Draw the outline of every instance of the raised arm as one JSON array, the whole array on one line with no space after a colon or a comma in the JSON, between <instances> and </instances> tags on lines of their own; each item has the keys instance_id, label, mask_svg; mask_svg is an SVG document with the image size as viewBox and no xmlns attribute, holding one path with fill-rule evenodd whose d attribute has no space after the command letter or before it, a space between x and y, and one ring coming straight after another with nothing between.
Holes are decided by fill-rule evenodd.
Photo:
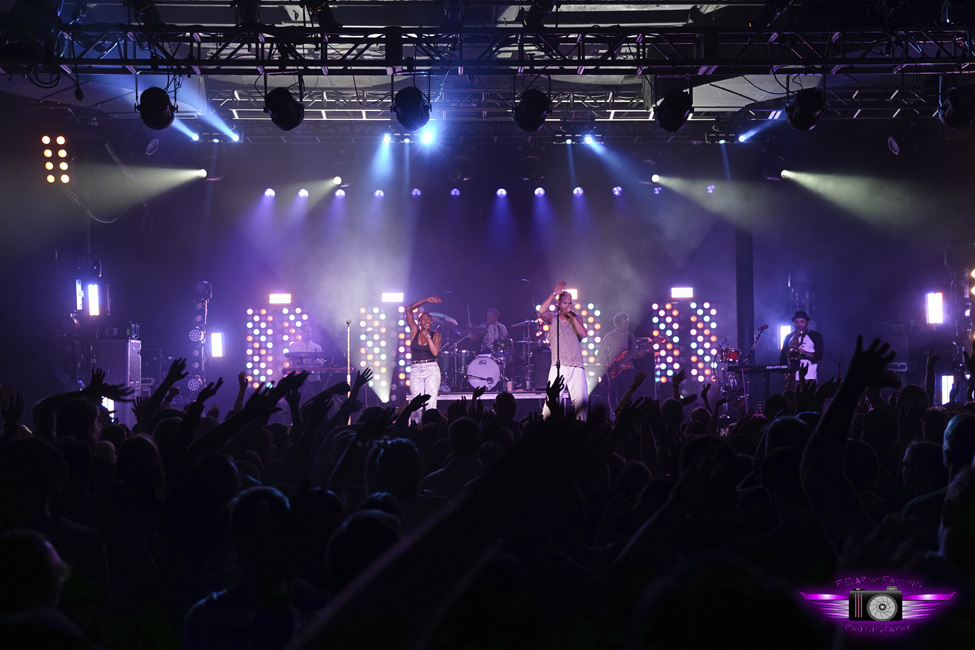
<instances>
[{"instance_id":1,"label":"raised arm","mask_svg":"<svg viewBox=\"0 0 975 650\"><path fill-rule=\"evenodd\" d=\"M539 309L539 314L543 321L550 324L552 320L552 315L549 310L553 302L564 290L567 285L565 281L560 281L556 286L553 292L545 298Z\"/></svg>"},{"instance_id":2,"label":"raised arm","mask_svg":"<svg viewBox=\"0 0 975 650\"><path fill-rule=\"evenodd\" d=\"M406 321L412 335L416 333L418 329L413 313L417 309L424 304L433 303L435 304L443 302L441 298L437 296L431 296L410 304L405 308Z\"/></svg>"}]
</instances>

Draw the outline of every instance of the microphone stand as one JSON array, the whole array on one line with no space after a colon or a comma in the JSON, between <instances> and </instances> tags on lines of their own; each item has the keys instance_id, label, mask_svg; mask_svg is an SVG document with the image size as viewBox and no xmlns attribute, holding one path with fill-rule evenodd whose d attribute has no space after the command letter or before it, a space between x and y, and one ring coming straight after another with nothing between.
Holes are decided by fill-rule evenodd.
<instances>
[{"instance_id":1,"label":"microphone stand","mask_svg":"<svg viewBox=\"0 0 975 650\"><path fill-rule=\"evenodd\" d=\"M526 331L525 341L528 340L525 359L526 365L524 379L525 390L534 390L533 379L533 369L532 365L533 357L534 332L532 327L529 325ZM529 281L525 280L523 282L529 295L531 310L533 314L533 320L536 324L540 316L532 292Z\"/></svg>"},{"instance_id":2,"label":"microphone stand","mask_svg":"<svg viewBox=\"0 0 975 650\"><path fill-rule=\"evenodd\" d=\"M764 332L764 329L759 329L755 337L752 345L748 351L739 363L739 371L741 374L741 382L746 413L750 413L748 401L749 395L748 386L746 382L746 373L745 368L747 360L751 358L761 337ZM766 372L765 377L767 382L767 374Z\"/></svg>"}]
</instances>

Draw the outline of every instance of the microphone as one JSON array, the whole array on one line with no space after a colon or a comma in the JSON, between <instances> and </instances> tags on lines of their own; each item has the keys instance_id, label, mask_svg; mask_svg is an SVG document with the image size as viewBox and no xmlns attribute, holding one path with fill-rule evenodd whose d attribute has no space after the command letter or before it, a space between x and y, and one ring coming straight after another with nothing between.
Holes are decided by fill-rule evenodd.
<instances>
[{"instance_id":1,"label":"microphone","mask_svg":"<svg viewBox=\"0 0 975 650\"><path fill-rule=\"evenodd\" d=\"M758 331L763 331L767 329L768 329L769 325L766 324L758 328Z\"/></svg>"}]
</instances>

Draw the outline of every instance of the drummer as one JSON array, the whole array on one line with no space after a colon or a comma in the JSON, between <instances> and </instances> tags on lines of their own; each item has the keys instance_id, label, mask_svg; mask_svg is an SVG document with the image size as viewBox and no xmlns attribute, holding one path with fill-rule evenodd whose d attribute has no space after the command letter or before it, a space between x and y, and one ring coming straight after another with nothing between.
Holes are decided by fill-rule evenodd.
<instances>
[{"instance_id":1,"label":"drummer","mask_svg":"<svg viewBox=\"0 0 975 650\"><path fill-rule=\"evenodd\" d=\"M506 326L499 322L499 309L492 307L487 310L486 321L473 330L478 333L483 332L481 343L481 354L503 354L510 353L511 349L511 343Z\"/></svg>"}]
</instances>

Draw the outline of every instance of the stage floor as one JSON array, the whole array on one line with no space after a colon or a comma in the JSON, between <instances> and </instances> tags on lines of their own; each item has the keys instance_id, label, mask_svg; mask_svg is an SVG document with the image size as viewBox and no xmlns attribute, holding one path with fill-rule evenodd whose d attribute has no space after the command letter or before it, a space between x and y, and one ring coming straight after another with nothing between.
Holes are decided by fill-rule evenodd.
<instances>
[{"instance_id":1,"label":"stage floor","mask_svg":"<svg viewBox=\"0 0 975 650\"><path fill-rule=\"evenodd\" d=\"M546 396L545 391L515 391L511 393L516 400L544 400ZM450 393L440 393L438 396L438 401L455 401L464 398L470 401L473 397L473 392L452 392ZM484 401L488 401L493 402L498 393L494 392L490 392L485 394L480 398Z\"/></svg>"}]
</instances>

